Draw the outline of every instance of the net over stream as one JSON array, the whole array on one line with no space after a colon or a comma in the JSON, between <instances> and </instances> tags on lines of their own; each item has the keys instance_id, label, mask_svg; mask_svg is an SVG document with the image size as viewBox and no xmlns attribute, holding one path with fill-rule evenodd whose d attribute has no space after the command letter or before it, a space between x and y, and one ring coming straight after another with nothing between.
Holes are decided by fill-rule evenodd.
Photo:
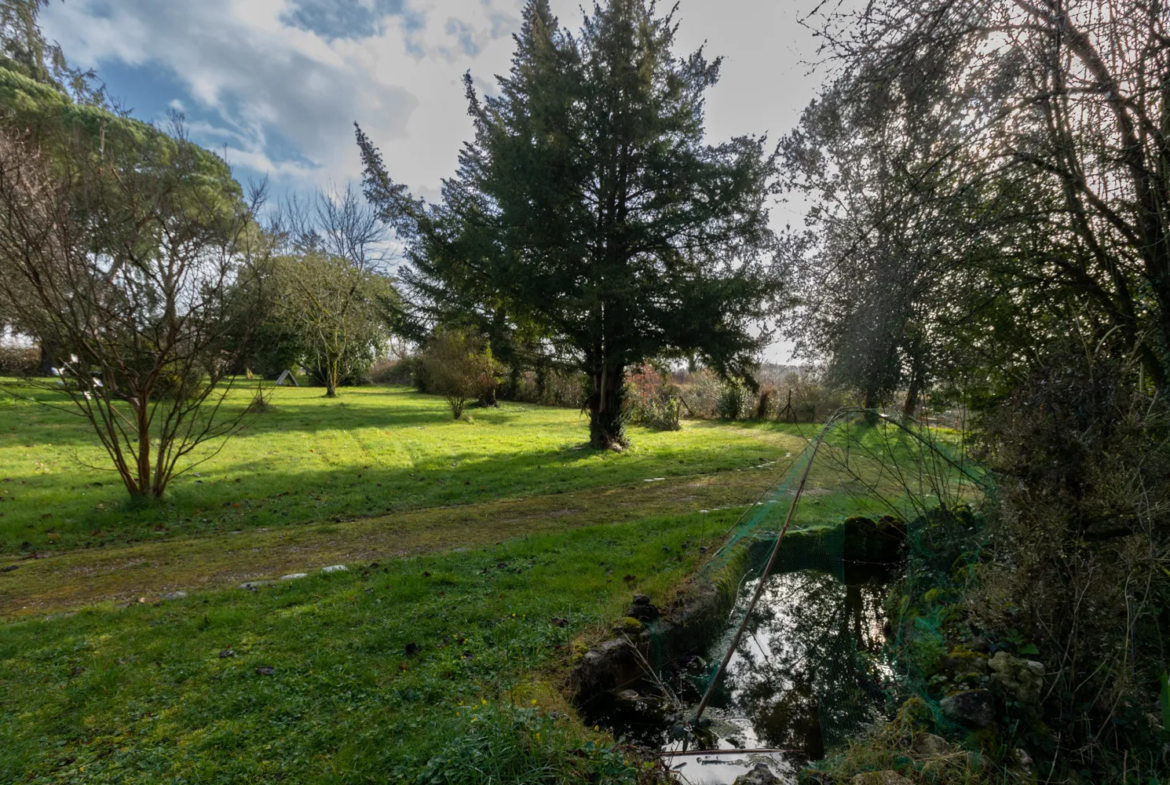
<instances>
[{"instance_id":1,"label":"net over stream","mask_svg":"<svg viewBox=\"0 0 1170 785\"><path fill-rule=\"evenodd\" d=\"M988 491L988 477L966 456L961 430L863 410L843 410L818 431L810 427L807 447L789 469L728 532L724 545L703 565L693 585L719 598L715 616L689 622L700 628L681 635L679 619L649 622L638 646L643 675L636 684L614 690L585 706L586 714L608 725L619 738L662 749L666 761L681 783L729 783L761 760L783 781L795 782L796 773L913 694L926 695L925 685L915 685L899 664L900 640L906 633L929 634L939 620L917 617L890 624L886 607L903 594L890 588L949 574L956 554L976 559L973 508L979 506Z\"/></svg>"}]
</instances>

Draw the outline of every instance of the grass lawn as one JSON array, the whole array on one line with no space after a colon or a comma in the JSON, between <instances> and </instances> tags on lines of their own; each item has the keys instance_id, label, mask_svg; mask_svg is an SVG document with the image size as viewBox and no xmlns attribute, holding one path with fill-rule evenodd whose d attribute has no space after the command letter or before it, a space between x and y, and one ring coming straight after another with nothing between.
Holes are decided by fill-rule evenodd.
<instances>
[{"instance_id":1,"label":"grass lawn","mask_svg":"<svg viewBox=\"0 0 1170 785\"><path fill-rule=\"evenodd\" d=\"M0 407L0 622L0 782L73 783L634 782L635 769L602 733L581 726L557 688L570 662L641 590L661 601L700 565L700 545L714 545L746 506L784 475L817 427L689 422L674 434L632 429L633 448L621 454L580 449L588 422L579 412L512 404L473 412L474 422L452 422L444 400L399 388L347 389L339 401L325 400L318 389L279 390L273 409L211 459L175 483L165 503L135 510L115 477L96 468L105 457L82 423L62 412L6 397ZM865 510L864 485L897 492L907 479L878 465L855 478L838 460L815 465L800 523L813 526ZM237 583L304 571L310 576L243 590ZM784 488L751 518L780 516ZM348 571L321 574L326 564L348 564ZM868 446L877 455L890 446L880 440ZM180 588L189 596L159 599ZM233 405L251 400L242 390Z\"/></svg>"},{"instance_id":2,"label":"grass lawn","mask_svg":"<svg viewBox=\"0 0 1170 785\"><path fill-rule=\"evenodd\" d=\"M550 680L572 655L574 639L621 614L634 589L659 598L696 566L700 532L726 528L736 513L730 510L575 529L447 555L400 559L248 590L231 589L155 604L90 609L62 618L8 622L0 635L0 783L345 783L634 782L634 771L601 735L580 727Z\"/></svg>"},{"instance_id":3,"label":"grass lawn","mask_svg":"<svg viewBox=\"0 0 1170 785\"><path fill-rule=\"evenodd\" d=\"M681 432L661 433L632 428L633 449L622 455L577 449L587 438L587 418L577 411L511 404L488 410L470 410L475 422L454 422L443 399L400 388L371 387L346 390L339 400L325 400L318 388L278 389L273 411L257 418L246 432L230 440L220 453L174 482L162 506L133 510L116 475L97 469L109 460L84 422L69 414L0 393L0 555L108 546L301 523L385 516L409 510L560 493L739 468L778 459L801 446L812 428L774 424L732 426L688 421ZM232 402L246 406L252 392L239 390Z\"/></svg>"},{"instance_id":4,"label":"grass lawn","mask_svg":"<svg viewBox=\"0 0 1170 785\"><path fill-rule=\"evenodd\" d=\"M96 469L105 456L82 423L59 411L7 398L0 406L0 566L0 625L0 782L632 782L635 771L604 735L580 726L556 687L576 649L622 612L635 590L661 598L698 565L700 538L710 544L806 443L791 426L689 423L677 434L632 429L633 448L622 455L577 449L587 436L587 420L578 412L512 404L472 412L475 422L453 422L443 400L399 388L364 388L329 402L315 389L279 390L273 409L211 459L175 483L165 504L133 510L114 476ZM246 590L234 586L244 577L272 578L302 569L311 576ZM164 589L201 589L183 598L159 601ZM349 571L324 575L316 567L347 562ZM81 609L39 617L48 609Z\"/></svg>"}]
</instances>

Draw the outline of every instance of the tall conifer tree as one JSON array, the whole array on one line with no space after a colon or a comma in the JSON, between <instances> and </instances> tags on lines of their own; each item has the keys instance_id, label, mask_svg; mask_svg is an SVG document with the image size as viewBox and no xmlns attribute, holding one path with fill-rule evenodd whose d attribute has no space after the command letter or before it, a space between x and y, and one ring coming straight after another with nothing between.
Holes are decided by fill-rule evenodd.
<instances>
[{"instance_id":1,"label":"tall conifer tree","mask_svg":"<svg viewBox=\"0 0 1170 785\"><path fill-rule=\"evenodd\" d=\"M720 63L699 51L679 59L673 53L677 23L645 0L612 0L595 6L576 37L561 29L545 0L533 0L527 5L510 73L499 80L499 95L480 97L465 79L475 136L462 152L458 174L444 184L442 205L426 206L392 181L379 154L359 128L358 138L366 168L366 192L407 243L410 268L403 277L418 306L435 316L453 308L504 309L514 318L535 323L590 376L591 443L598 448L624 444L621 414L626 369L648 358L697 357L724 374L746 374L762 344L759 327L773 313L781 291L775 238L768 226L768 202L774 187L776 160L763 138L741 137L714 146L704 140L704 92L718 81Z\"/></svg>"}]
</instances>

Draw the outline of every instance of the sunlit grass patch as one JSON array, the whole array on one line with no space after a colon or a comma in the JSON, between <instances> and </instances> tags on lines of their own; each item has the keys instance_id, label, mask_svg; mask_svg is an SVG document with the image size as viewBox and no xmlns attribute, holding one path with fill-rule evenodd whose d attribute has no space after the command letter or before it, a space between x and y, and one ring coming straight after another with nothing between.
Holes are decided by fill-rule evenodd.
<instances>
[{"instance_id":1,"label":"sunlit grass patch","mask_svg":"<svg viewBox=\"0 0 1170 785\"><path fill-rule=\"evenodd\" d=\"M0 725L0 781L155 782L327 782L408 779L440 765L460 774L451 781L475 782L472 766L495 766L513 781L586 781L589 773L629 779L626 763L597 745L569 716L534 705L533 673L569 660L572 639L618 615L636 589L660 597L697 564L699 533L727 527L734 510L584 528L456 553L354 566L348 571L265 585L254 591L232 589L156 604L93 608L65 618L6 623L0 635L0 671L5 685ZM524 780L541 770L555 774Z\"/></svg>"},{"instance_id":2,"label":"sunlit grass patch","mask_svg":"<svg viewBox=\"0 0 1170 785\"><path fill-rule=\"evenodd\" d=\"M365 518L413 509L564 492L743 467L772 459L804 442L794 435L809 429L771 423L745 426L689 421L679 433L632 429L633 448L623 455L579 449L587 438L587 418L577 411L507 403L496 409L476 409L474 423L453 422L443 399L402 388L369 387L346 390L339 400L326 400L317 388L282 388L274 391L272 411L257 417L246 432L228 442L220 453L175 481L163 506L131 510L116 475L90 467L105 466L104 453L84 422L65 413L0 395L0 516L0 547L7 553L99 546L333 519ZM234 391L231 404L242 407L251 402L251 389Z\"/></svg>"}]
</instances>

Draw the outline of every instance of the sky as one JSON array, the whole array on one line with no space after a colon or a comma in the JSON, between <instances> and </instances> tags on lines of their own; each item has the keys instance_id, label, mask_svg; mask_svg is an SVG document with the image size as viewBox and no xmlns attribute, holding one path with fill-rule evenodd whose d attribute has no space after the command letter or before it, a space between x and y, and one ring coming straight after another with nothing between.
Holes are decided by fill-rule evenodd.
<instances>
[{"instance_id":1,"label":"sky","mask_svg":"<svg viewBox=\"0 0 1170 785\"><path fill-rule=\"evenodd\" d=\"M47 38L58 42L73 65L94 69L115 97L139 119L164 123L170 110L183 112L191 139L224 155L241 183L267 177L274 195L343 186L360 178L361 168L352 125L357 122L381 149L391 176L425 198L436 199L442 179L454 173L460 146L472 134L461 79L469 70L481 91L493 91L496 75L507 72L524 0L63 0L45 8L40 21ZM799 21L816 0L680 0L678 54L704 46L709 56L723 55L722 80L707 95L707 133L712 142L750 133L777 139L790 131L822 83L823 71L815 67L817 40ZM578 0L551 0L561 24L577 30L582 16ZM776 229L802 223L800 206L780 203L771 212ZM787 349L779 344L767 353L770 360L786 360Z\"/></svg>"}]
</instances>

